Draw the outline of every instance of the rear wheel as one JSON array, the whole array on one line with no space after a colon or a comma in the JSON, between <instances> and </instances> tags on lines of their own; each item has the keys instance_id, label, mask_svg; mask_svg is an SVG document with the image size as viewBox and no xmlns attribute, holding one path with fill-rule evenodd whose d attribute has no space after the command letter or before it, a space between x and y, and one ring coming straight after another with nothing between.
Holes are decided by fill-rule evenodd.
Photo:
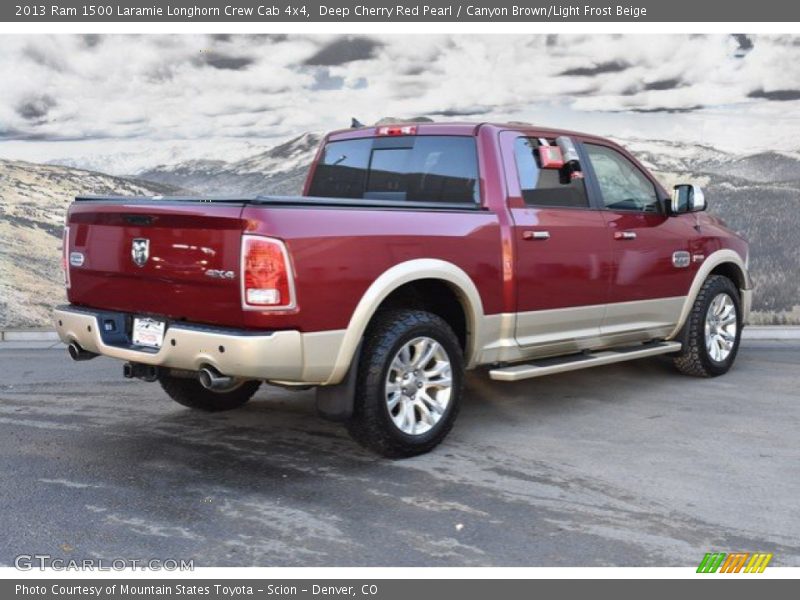
<instances>
[{"instance_id":1,"label":"rear wheel","mask_svg":"<svg viewBox=\"0 0 800 600\"><path fill-rule=\"evenodd\" d=\"M739 293L733 282L724 276L712 275L706 281L699 292L688 318L683 333L683 347L680 354L673 361L680 372L690 375L701 377L712 377L722 375L730 369L737 355L742 329Z\"/></svg>"},{"instance_id":2,"label":"rear wheel","mask_svg":"<svg viewBox=\"0 0 800 600\"><path fill-rule=\"evenodd\" d=\"M235 409L247 403L258 389L260 385L260 381L240 381L229 389L218 391L214 391L204 388L196 378L178 377L162 372L159 376L159 382L164 390L173 400L182 405L191 408L211 412L216 412Z\"/></svg>"},{"instance_id":3,"label":"rear wheel","mask_svg":"<svg viewBox=\"0 0 800 600\"><path fill-rule=\"evenodd\" d=\"M448 324L438 316L421 310L400 310L380 313L365 335L359 366L353 416L348 425L349 432L356 441L381 455L394 458L409 457L427 452L440 443L451 429L458 412L463 382L463 361L461 348L457 338Z\"/></svg>"}]
</instances>

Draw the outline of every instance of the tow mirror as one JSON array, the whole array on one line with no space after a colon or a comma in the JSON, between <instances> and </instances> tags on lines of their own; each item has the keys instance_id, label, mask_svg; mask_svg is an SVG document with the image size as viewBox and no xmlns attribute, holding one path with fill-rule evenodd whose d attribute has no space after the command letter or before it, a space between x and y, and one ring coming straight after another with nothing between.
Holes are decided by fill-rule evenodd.
<instances>
[{"instance_id":1,"label":"tow mirror","mask_svg":"<svg viewBox=\"0 0 800 600\"><path fill-rule=\"evenodd\" d=\"M691 184L680 184L674 186L673 191L670 208L671 214L679 214L702 211L706 209L706 203L702 189L698 186Z\"/></svg>"}]
</instances>

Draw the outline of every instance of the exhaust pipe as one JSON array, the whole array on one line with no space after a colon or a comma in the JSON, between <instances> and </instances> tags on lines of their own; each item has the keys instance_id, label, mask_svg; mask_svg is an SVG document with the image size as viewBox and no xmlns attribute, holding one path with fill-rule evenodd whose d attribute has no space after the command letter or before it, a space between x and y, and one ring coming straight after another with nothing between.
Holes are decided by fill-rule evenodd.
<instances>
[{"instance_id":1,"label":"exhaust pipe","mask_svg":"<svg viewBox=\"0 0 800 600\"><path fill-rule=\"evenodd\" d=\"M204 388L217 391L228 389L234 385L235 381L233 377L223 375L218 371L212 367L207 366L200 369L198 376L199 381Z\"/></svg>"},{"instance_id":2,"label":"exhaust pipe","mask_svg":"<svg viewBox=\"0 0 800 600\"><path fill-rule=\"evenodd\" d=\"M158 378L158 367L139 363L134 363L126 362L123 366L123 373L124 377L129 379L134 378L140 379L147 382L155 382Z\"/></svg>"},{"instance_id":3,"label":"exhaust pipe","mask_svg":"<svg viewBox=\"0 0 800 600\"><path fill-rule=\"evenodd\" d=\"M75 361L83 361L90 360L97 357L98 354L84 350L80 345L75 342L71 342L68 346L67 350L70 357Z\"/></svg>"}]
</instances>

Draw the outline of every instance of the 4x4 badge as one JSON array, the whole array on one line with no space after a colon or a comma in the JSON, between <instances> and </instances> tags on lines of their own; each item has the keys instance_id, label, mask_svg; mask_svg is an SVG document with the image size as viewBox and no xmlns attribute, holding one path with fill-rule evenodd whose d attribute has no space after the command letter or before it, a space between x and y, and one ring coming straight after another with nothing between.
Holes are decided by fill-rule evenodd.
<instances>
[{"instance_id":1,"label":"4x4 badge","mask_svg":"<svg viewBox=\"0 0 800 600\"><path fill-rule=\"evenodd\" d=\"M137 238L132 240L131 254L133 262L139 267L143 267L149 259L149 240L144 238Z\"/></svg>"}]
</instances>

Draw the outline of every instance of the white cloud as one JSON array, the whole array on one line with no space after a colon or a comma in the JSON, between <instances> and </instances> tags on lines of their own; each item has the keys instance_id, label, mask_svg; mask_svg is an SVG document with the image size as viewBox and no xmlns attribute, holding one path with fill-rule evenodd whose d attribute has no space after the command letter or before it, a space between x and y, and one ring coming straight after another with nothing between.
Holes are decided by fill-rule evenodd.
<instances>
[{"instance_id":1,"label":"white cloud","mask_svg":"<svg viewBox=\"0 0 800 600\"><path fill-rule=\"evenodd\" d=\"M800 95L800 38L793 36L749 36L753 48L746 48L730 35L681 36L623 35L543 36L384 36L375 40L335 36L223 36L165 35L155 36L2 36L0 45L0 139L65 140L95 140L94 145L129 142L147 148L160 142L224 144L240 138L243 144L346 126L352 115L367 123L384 116L443 115L447 118L490 119L525 119L558 126L575 122L601 134L623 129L667 138L676 131L709 143L730 144L737 126L750 133L761 123L762 138L796 147L798 100L786 100ZM5 143L0 153L7 155L22 145Z\"/></svg>"}]
</instances>

